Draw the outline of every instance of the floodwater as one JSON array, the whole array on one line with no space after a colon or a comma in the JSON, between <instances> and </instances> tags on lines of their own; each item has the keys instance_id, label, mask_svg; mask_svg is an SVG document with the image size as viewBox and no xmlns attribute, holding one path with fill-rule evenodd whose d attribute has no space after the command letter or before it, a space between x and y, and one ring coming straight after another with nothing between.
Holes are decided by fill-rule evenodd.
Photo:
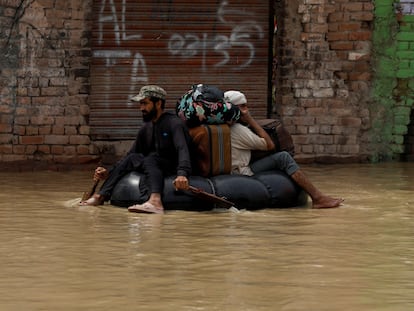
<instances>
[{"instance_id":1,"label":"floodwater","mask_svg":"<svg viewBox=\"0 0 414 311\"><path fill-rule=\"evenodd\" d=\"M233 212L227 211L202 212L169 211L164 215L151 215L128 213L126 209L106 205L102 207L79 207L74 203L91 185L91 171L58 172L0 173L2 183L0 197L0 310L208 310L232 311L251 310L333 311L337 310L414 311L414 163L381 163L319 166L303 166L304 171L323 192L346 198L345 204L337 209L315 210L307 206L299 208Z\"/></svg>"}]
</instances>

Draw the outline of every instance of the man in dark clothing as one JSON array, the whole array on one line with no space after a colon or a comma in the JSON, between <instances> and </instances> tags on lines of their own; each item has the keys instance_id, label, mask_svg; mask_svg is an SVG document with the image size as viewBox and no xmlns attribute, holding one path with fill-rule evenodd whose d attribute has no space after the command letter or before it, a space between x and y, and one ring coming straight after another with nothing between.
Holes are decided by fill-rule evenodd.
<instances>
[{"instance_id":1,"label":"man in dark clothing","mask_svg":"<svg viewBox=\"0 0 414 311\"><path fill-rule=\"evenodd\" d=\"M126 174L132 171L139 171L145 174L147 184L151 192L148 202L131 206L127 210L134 212L163 213L163 206L161 198L163 190L165 176L176 174L174 185L177 190L187 190L189 186L188 180L191 170L191 164L189 148L190 138L186 125L173 113L164 111L166 93L161 87L154 85L143 86L138 95L134 96L131 100L140 104L140 109L143 115L144 124L140 130L132 147L126 156L122 159L109 171L105 168L99 167L95 170L94 179L99 180L106 179L99 192L86 201L79 203L83 205L100 205L109 200L116 183Z\"/></svg>"}]
</instances>

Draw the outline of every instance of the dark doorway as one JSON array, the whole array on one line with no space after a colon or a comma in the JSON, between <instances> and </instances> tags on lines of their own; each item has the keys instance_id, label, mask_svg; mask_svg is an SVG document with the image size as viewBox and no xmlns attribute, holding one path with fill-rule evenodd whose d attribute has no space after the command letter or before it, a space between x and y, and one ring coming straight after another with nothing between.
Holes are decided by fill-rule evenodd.
<instances>
[{"instance_id":1,"label":"dark doorway","mask_svg":"<svg viewBox=\"0 0 414 311\"><path fill-rule=\"evenodd\" d=\"M404 137L404 143L405 149L403 154L402 155L402 160L405 161L414 161L414 109L412 109L411 112L410 118L410 122L408 126L408 130L406 135Z\"/></svg>"}]
</instances>

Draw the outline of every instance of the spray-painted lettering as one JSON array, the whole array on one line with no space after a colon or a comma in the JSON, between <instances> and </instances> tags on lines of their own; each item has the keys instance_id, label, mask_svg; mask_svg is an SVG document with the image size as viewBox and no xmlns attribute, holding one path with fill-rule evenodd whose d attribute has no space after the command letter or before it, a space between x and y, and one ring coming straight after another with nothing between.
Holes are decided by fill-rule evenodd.
<instances>
[{"instance_id":1,"label":"spray-painted lettering","mask_svg":"<svg viewBox=\"0 0 414 311\"><path fill-rule=\"evenodd\" d=\"M170 35L166 48L171 55L186 59L197 57L201 57L202 62L201 66L203 71L208 71L207 59L211 60L209 53L214 53L217 55L213 58L218 60L210 66L220 67L230 63L232 53L232 49L242 49L247 51L242 58L237 60L237 66L231 66L232 69L239 70L249 66L255 58L255 45L252 43L253 39L264 39L264 34L263 29L254 19L254 13L240 10L230 9L227 1L222 1L217 10L217 19L219 23L229 27L229 35L211 35L208 33L198 34L188 33L184 34L174 33ZM114 0L101 0L98 16L98 44L103 46L105 39L105 33L104 28L109 26L112 30L114 41L120 48L123 42L133 40L138 40L142 39L142 35L138 33L128 33L126 25L127 4L125 0L121 0L121 8L118 10ZM124 58L129 58L133 57L130 79L130 91L133 95L137 83L147 83L149 79L146 63L143 55L138 52L132 52L128 50L98 50L94 52L94 57L99 58L104 58L105 65L109 67L117 65Z\"/></svg>"},{"instance_id":2,"label":"spray-painted lettering","mask_svg":"<svg viewBox=\"0 0 414 311\"><path fill-rule=\"evenodd\" d=\"M222 57L213 67L218 67L226 65L230 60L230 52L231 48L246 49L249 51L248 56L243 60L241 60L239 66L233 68L237 70L249 66L253 60L255 55L255 46L249 41L254 35L261 39L264 37L263 29L255 21L251 19L253 13L237 10L227 9L228 1L222 1L217 11L217 17L220 22L233 28L228 36L222 35L218 35L211 37L206 33L199 36L195 34L176 34L171 35L168 45L168 49L171 55L178 56L182 58L189 58L201 56L202 60L202 69L206 71L206 59L208 51L213 51ZM239 16L240 24L227 20L225 15Z\"/></svg>"}]
</instances>

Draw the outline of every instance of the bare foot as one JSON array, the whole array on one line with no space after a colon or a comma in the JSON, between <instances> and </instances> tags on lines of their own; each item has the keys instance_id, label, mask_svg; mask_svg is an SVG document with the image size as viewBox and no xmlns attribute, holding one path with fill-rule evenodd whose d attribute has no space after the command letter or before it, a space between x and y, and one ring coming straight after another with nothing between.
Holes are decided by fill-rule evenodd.
<instances>
[{"instance_id":1,"label":"bare foot","mask_svg":"<svg viewBox=\"0 0 414 311\"><path fill-rule=\"evenodd\" d=\"M98 194L94 194L92 197L85 201L80 202L79 205L84 206L94 206L103 205L104 201L104 197Z\"/></svg>"},{"instance_id":2,"label":"bare foot","mask_svg":"<svg viewBox=\"0 0 414 311\"><path fill-rule=\"evenodd\" d=\"M313 201L313 208L334 208L340 206L343 201L344 203L344 199L340 198L334 198L327 196L322 196L320 199L316 200Z\"/></svg>"}]
</instances>

